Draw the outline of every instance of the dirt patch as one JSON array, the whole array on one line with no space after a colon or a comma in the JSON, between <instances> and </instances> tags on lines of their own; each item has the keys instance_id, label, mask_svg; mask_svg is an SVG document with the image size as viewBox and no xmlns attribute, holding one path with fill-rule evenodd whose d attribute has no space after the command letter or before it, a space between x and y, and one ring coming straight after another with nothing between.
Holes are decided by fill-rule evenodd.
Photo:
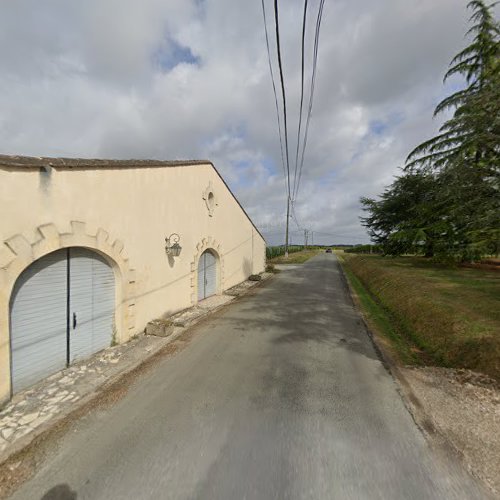
<instances>
[{"instance_id":1,"label":"dirt patch","mask_svg":"<svg viewBox=\"0 0 500 500\"><path fill-rule=\"evenodd\" d=\"M500 273L500 259L488 259L482 261L478 263L462 263L461 266L464 267L479 269L499 271Z\"/></svg>"},{"instance_id":2,"label":"dirt patch","mask_svg":"<svg viewBox=\"0 0 500 500\"><path fill-rule=\"evenodd\" d=\"M500 494L500 389L497 382L481 374L470 371L433 367L399 368L419 403L419 408L410 399L409 404L412 410L417 413L424 413L424 418L430 425L432 430L438 433L455 452L459 454L469 471L487 484L494 493Z\"/></svg>"}]
</instances>

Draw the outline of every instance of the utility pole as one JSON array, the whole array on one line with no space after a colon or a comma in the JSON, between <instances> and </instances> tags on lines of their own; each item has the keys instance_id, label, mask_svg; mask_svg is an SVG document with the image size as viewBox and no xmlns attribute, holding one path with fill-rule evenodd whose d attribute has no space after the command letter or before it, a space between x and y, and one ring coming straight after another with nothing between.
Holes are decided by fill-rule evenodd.
<instances>
[{"instance_id":1,"label":"utility pole","mask_svg":"<svg viewBox=\"0 0 500 500\"><path fill-rule=\"evenodd\" d=\"M308 241L308 230L306 229L304 229L304 245L305 249L307 249Z\"/></svg>"},{"instance_id":2,"label":"utility pole","mask_svg":"<svg viewBox=\"0 0 500 500\"><path fill-rule=\"evenodd\" d=\"M285 249L285 259L287 259L289 254L288 250L289 242L289 222L290 202L290 197L288 194L287 203L287 209L286 224L286 228Z\"/></svg>"},{"instance_id":3,"label":"utility pole","mask_svg":"<svg viewBox=\"0 0 500 500\"><path fill-rule=\"evenodd\" d=\"M314 231L311 231L311 245L314 246Z\"/></svg>"}]
</instances>

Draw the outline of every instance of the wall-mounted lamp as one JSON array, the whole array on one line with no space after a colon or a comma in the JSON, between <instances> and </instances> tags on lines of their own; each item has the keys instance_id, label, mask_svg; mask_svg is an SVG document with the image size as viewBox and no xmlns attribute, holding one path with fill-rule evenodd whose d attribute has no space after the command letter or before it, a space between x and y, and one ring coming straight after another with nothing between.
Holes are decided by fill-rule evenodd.
<instances>
[{"instance_id":1,"label":"wall-mounted lamp","mask_svg":"<svg viewBox=\"0 0 500 500\"><path fill-rule=\"evenodd\" d=\"M182 249L183 248L179 245L180 237L177 233L172 233L171 235L165 238L166 246L165 245L165 250L168 255L172 255L173 257L177 257L179 256Z\"/></svg>"}]
</instances>

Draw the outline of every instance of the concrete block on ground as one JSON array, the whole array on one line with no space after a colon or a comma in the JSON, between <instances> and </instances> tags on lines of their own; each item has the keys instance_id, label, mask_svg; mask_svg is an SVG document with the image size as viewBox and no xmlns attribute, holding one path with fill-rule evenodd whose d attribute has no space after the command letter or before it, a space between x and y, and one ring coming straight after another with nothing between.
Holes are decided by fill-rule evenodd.
<instances>
[{"instance_id":1,"label":"concrete block on ground","mask_svg":"<svg viewBox=\"0 0 500 500\"><path fill-rule=\"evenodd\" d=\"M174 329L174 324L170 320L164 319L157 319L152 321L147 324L145 333L148 335L160 337L168 337L173 333Z\"/></svg>"}]
</instances>

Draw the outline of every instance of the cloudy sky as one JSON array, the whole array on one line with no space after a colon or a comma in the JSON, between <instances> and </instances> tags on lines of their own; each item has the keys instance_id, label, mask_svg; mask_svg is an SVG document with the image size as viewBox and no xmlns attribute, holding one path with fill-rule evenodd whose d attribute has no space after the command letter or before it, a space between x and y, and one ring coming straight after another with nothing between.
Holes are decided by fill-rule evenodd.
<instances>
[{"instance_id":1,"label":"cloudy sky","mask_svg":"<svg viewBox=\"0 0 500 500\"><path fill-rule=\"evenodd\" d=\"M270 243L283 242L286 196L260 0L1 0L0 7L0 153L41 156L182 159L211 159ZM468 15L465 0L326 0L320 41L315 99L301 185L294 209L300 226L314 231L314 242L368 242L365 230L359 225L359 196L375 196L392 180L411 148L434 133L441 122L431 117L435 104L461 82L452 81L443 87L442 78L450 59L464 46ZM289 107L290 151L294 161L300 96L300 45L302 0L282 0L280 13L283 60ZM310 75L313 21L320 0L309 0L310 14L306 75ZM268 20L272 21L272 0L266 0ZM293 232L293 241L299 242L299 232Z\"/></svg>"}]
</instances>

